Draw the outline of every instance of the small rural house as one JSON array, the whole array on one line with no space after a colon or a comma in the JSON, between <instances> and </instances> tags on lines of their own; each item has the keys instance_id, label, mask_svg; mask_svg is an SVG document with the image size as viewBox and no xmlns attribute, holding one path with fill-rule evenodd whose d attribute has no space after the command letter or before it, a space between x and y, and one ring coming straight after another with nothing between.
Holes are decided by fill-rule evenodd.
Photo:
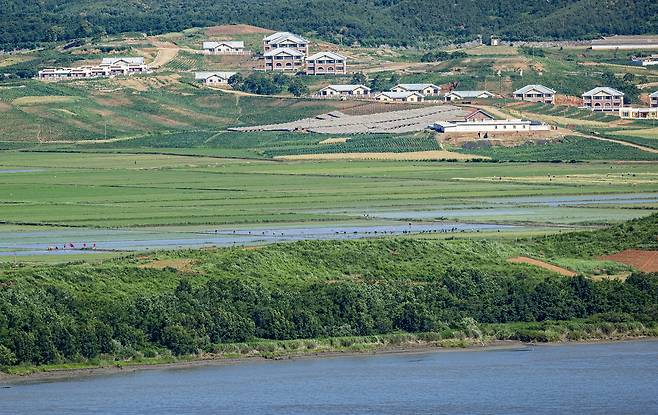
<instances>
[{"instance_id":1,"label":"small rural house","mask_svg":"<svg viewBox=\"0 0 658 415\"><path fill-rule=\"evenodd\" d=\"M149 66L144 63L144 57L139 58L104 58L99 66L87 66L63 68L46 68L38 72L38 79L43 80L55 80L76 79L106 77L121 76L127 76L139 73L145 73L150 72Z\"/></svg>"},{"instance_id":2,"label":"small rural house","mask_svg":"<svg viewBox=\"0 0 658 415\"><path fill-rule=\"evenodd\" d=\"M103 58L101 62L100 66L108 66L121 65L125 66L136 65L144 65L144 57L112 57L108 58Z\"/></svg>"},{"instance_id":3,"label":"small rural house","mask_svg":"<svg viewBox=\"0 0 658 415\"><path fill-rule=\"evenodd\" d=\"M582 94L583 104L583 108L589 109L593 111L618 111L619 108L623 107L623 101L624 93L621 92L613 88L607 87L597 87Z\"/></svg>"},{"instance_id":4,"label":"small rural house","mask_svg":"<svg viewBox=\"0 0 658 415\"><path fill-rule=\"evenodd\" d=\"M518 100L533 102L539 102L544 103L553 104L556 92L555 90L546 87L538 84L532 85L527 85L517 90L513 93L514 98Z\"/></svg>"},{"instance_id":5,"label":"small rural house","mask_svg":"<svg viewBox=\"0 0 658 415\"><path fill-rule=\"evenodd\" d=\"M514 119L511 120L484 120L470 121L466 120L462 121L441 121L433 124L430 128L442 133L473 133L498 132L503 133L516 132L547 131L551 130L551 126L537 121Z\"/></svg>"},{"instance_id":6,"label":"small rural house","mask_svg":"<svg viewBox=\"0 0 658 415\"><path fill-rule=\"evenodd\" d=\"M237 73L233 72L196 72L195 75L195 80L202 82L207 85L228 85L228 82L231 77Z\"/></svg>"},{"instance_id":7,"label":"small rural house","mask_svg":"<svg viewBox=\"0 0 658 415\"><path fill-rule=\"evenodd\" d=\"M657 91L649 95L650 101L650 107L654 108L657 107L658 107L658 91Z\"/></svg>"},{"instance_id":8,"label":"small rural house","mask_svg":"<svg viewBox=\"0 0 658 415\"><path fill-rule=\"evenodd\" d=\"M440 93L440 87L433 84L422 83L420 84L398 84L390 90L393 92L416 92L425 96L438 96Z\"/></svg>"},{"instance_id":9,"label":"small rural house","mask_svg":"<svg viewBox=\"0 0 658 415\"><path fill-rule=\"evenodd\" d=\"M654 107L648 108L639 108L625 107L619 108L619 114L620 118L625 119L633 119L642 120L646 119L651 120L658 120L658 106Z\"/></svg>"},{"instance_id":10,"label":"small rural house","mask_svg":"<svg viewBox=\"0 0 658 415\"><path fill-rule=\"evenodd\" d=\"M304 60L305 54L296 49L286 48L278 48L267 52L264 54L265 64L265 71L279 71L298 72L303 70L304 66Z\"/></svg>"},{"instance_id":11,"label":"small rural house","mask_svg":"<svg viewBox=\"0 0 658 415\"><path fill-rule=\"evenodd\" d=\"M448 102L457 101L467 101L477 99L487 99L495 97L495 94L487 91L458 91L454 90L449 92L444 95L444 100Z\"/></svg>"},{"instance_id":12,"label":"small rural house","mask_svg":"<svg viewBox=\"0 0 658 415\"><path fill-rule=\"evenodd\" d=\"M384 102L424 102L424 97L422 94L415 92L382 92L374 96L376 100Z\"/></svg>"},{"instance_id":13,"label":"small rural house","mask_svg":"<svg viewBox=\"0 0 658 415\"><path fill-rule=\"evenodd\" d=\"M333 52L324 51L312 55L306 58L306 75L318 75L331 74L329 75L343 74L347 74L347 57Z\"/></svg>"},{"instance_id":14,"label":"small rural house","mask_svg":"<svg viewBox=\"0 0 658 415\"><path fill-rule=\"evenodd\" d=\"M278 32L268 36L263 39L263 52L266 53L278 49L292 49L301 52L304 56L308 55L309 41L298 35L287 32Z\"/></svg>"},{"instance_id":15,"label":"small rural house","mask_svg":"<svg viewBox=\"0 0 658 415\"><path fill-rule=\"evenodd\" d=\"M330 85L324 88L323 88L316 93L316 96L321 97L365 97L370 95L371 89L366 86L362 85Z\"/></svg>"},{"instance_id":16,"label":"small rural house","mask_svg":"<svg viewBox=\"0 0 658 415\"><path fill-rule=\"evenodd\" d=\"M203 43L203 50L205 54L216 55L241 55L245 53L244 45L244 41L207 41Z\"/></svg>"}]
</instances>

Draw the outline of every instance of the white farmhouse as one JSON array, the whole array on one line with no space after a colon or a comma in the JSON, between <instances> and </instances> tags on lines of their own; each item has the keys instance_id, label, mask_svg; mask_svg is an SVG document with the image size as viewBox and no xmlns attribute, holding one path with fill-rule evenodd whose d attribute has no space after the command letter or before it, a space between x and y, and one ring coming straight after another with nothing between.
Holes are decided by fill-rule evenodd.
<instances>
[{"instance_id":1,"label":"white farmhouse","mask_svg":"<svg viewBox=\"0 0 658 415\"><path fill-rule=\"evenodd\" d=\"M473 91L460 91L454 90L444 95L444 100L449 102L454 101L459 101L463 100L466 101L476 99L485 99L494 98L495 94L485 90Z\"/></svg>"},{"instance_id":2,"label":"white farmhouse","mask_svg":"<svg viewBox=\"0 0 658 415\"><path fill-rule=\"evenodd\" d=\"M227 85L229 80L232 76L236 74L235 72L196 72L195 75L195 80L202 82L207 85Z\"/></svg>"},{"instance_id":3,"label":"white farmhouse","mask_svg":"<svg viewBox=\"0 0 658 415\"><path fill-rule=\"evenodd\" d=\"M316 96L321 97L365 97L370 95L371 89L363 85L359 85L343 84L341 85L330 85L319 90L316 94Z\"/></svg>"},{"instance_id":4,"label":"white farmhouse","mask_svg":"<svg viewBox=\"0 0 658 415\"><path fill-rule=\"evenodd\" d=\"M384 102L424 102L424 97L422 94L415 92L382 92L374 96L376 100Z\"/></svg>"},{"instance_id":5,"label":"white farmhouse","mask_svg":"<svg viewBox=\"0 0 658 415\"><path fill-rule=\"evenodd\" d=\"M518 100L526 101L531 102L537 102L544 103L553 104L556 92L556 91L552 89L539 84L534 84L530 85L527 85L513 92L514 98Z\"/></svg>"},{"instance_id":6,"label":"white farmhouse","mask_svg":"<svg viewBox=\"0 0 658 415\"><path fill-rule=\"evenodd\" d=\"M205 54L214 55L241 55L245 53L244 41L207 41L203 43L203 50Z\"/></svg>"},{"instance_id":7,"label":"white farmhouse","mask_svg":"<svg viewBox=\"0 0 658 415\"><path fill-rule=\"evenodd\" d=\"M417 84L398 84L390 90L393 92L416 92L425 96L438 96L440 93L440 87L436 85L428 83L419 83Z\"/></svg>"}]
</instances>

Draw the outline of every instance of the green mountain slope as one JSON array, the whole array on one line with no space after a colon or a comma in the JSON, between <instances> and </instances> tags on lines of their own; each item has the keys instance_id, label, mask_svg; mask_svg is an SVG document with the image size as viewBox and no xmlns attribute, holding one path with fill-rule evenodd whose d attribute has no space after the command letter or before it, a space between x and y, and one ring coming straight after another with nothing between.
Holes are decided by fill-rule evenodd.
<instances>
[{"instance_id":1,"label":"green mountain slope","mask_svg":"<svg viewBox=\"0 0 658 415\"><path fill-rule=\"evenodd\" d=\"M350 44L356 42L368 45L390 44L397 45L434 44L438 41L471 39L476 35L499 34L514 40L559 38L566 39L589 37L604 34L637 34L658 32L658 2L650 0L500 0L494 3L475 0L337 0L330 2L319 0L244 0L237 2L228 0L124 0L119 6L115 1L99 0L0 0L0 49L30 47L42 42L125 32L162 33L192 27L231 23L245 23L276 29L316 34L328 40Z\"/></svg>"}]
</instances>

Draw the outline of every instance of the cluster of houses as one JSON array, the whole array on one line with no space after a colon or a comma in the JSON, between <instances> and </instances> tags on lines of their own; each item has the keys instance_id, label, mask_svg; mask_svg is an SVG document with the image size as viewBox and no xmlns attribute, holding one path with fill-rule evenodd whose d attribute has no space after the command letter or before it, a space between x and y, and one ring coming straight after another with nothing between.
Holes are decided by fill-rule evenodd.
<instances>
[{"instance_id":1,"label":"cluster of houses","mask_svg":"<svg viewBox=\"0 0 658 415\"><path fill-rule=\"evenodd\" d=\"M440 87L433 84L398 84L390 91L373 94L370 88L364 85L330 85L319 90L315 96L322 98L369 98L384 102L423 102L427 96L440 96ZM630 108L624 106L624 93L613 88L607 87L596 87L582 94L582 108L598 112L617 112L621 118L658 118L658 90L650 95L650 108ZM534 84L525 86L513 92L513 97L517 100L538 103L554 104L556 91L543 85ZM443 94L443 100L447 102L456 102L469 103L473 100L478 100L494 98L497 96L489 91L467 91L453 90Z\"/></svg>"},{"instance_id":2,"label":"cluster of houses","mask_svg":"<svg viewBox=\"0 0 658 415\"><path fill-rule=\"evenodd\" d=\"M278 32L263 38L263 58L265 71L276 71L294 73L304 72L308 75L342 75L347 74L347 57L333 51L322 51L309 56L309 41L301 36L287 32ZM205 41L203 45L203 53L210 55L246 55L244 41ZM217 85L228 84L228 80L235 72L219 72L200 72L195 75L196 80L209 85Z\"/></svg>"},{"instance_id":3,"label":"cluster of houses","mask_svg":"<svg viewBox=\"0 0 658 415\"><path fill-rule=\"evenodd\" d=\"M62 68L49 68L38 71L38 79L45 80L53 80L76 79L123 76L127 76L140 73L146 73L150 72L150 68L144 61L143 57L115 57L111 58L103 58L99 65Z\"/></svg>"},{"instance_id":4,"label":"cluster of houses","mask_svg":"<svg viewBox=\"0 0 658 415\"><path fill-rule=\"evenodd\" d=\"M287 32L278 32L268 36L263 39L263 55L266 71L277 71L297 73L304 72L308 75L338 75L347 73L347 57L337 53L329 51L322 51L309 56L309 41L301 36Z\"/></svg>"},{"instance_id":5,"label":"cluster of houses","mask_svg":"<svg viewBox=\"0 0 658 415\"><path fill-rule=\"evenodd\" d=\"M383 102L423 102L427 96L438 97L442 94L439 86L428 83L400 83L393 87L390 91L385 91L374 94L368 86L351 84L345 85L330 85L319 90L314 96L324 98L339 98L343 99L354 98L368 98ZM443 96L444 101L462 101L466 102L473 99L483 99L496 97L496 95L487 91L451 91Z\"/></svg>"}]
</instances>

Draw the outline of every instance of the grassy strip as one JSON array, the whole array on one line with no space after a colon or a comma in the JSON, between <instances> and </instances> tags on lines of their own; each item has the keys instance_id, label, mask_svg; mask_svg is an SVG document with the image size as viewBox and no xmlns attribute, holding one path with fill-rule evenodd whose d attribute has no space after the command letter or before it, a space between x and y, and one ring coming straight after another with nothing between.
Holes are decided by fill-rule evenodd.
<instances>
[{"instance_id":1,"label":"grassy strip","mask_svg":"<svg viewBox=\"0 0 658 415\"><path fill-rule=\"evenodd\" d=\"M458 152L491 157L493 160L506 161L526 161L545 162L599 160L658 160L658 155L620 144L573 136L568 136L560 140L543 143L526 143L514 147L492 146L476 148L469 146L457 150Z\"/></svg>"},{"instance_id":2,"label":"grassy strip","mask_svg":"<svg viewBox=\"0 0 658 415\"><path fill-rule=\"evenodd\" d=\"M186 356L173 356L165 349L149 356L137 352L129 356L119 356L105 355L95 359L86 359L75 362L61 363L37 366L33 365L24 365L0 368L5 374L23 376L43 372L71 371L95 368L127 368L131 367L181 363L209 360L263 358L276 359L321 355L335 353L370 353L386 351L404 351L431 348L462 348L490 346L499 341L518 341L528 343L554 343L584 341L613 341L658 336L658 323L633 321L625 317L600 315L584 319L565 321L548 321L537 323L526 323L478 324L469 318L461 330L446 329L439 332L409 333L395 333L383 335L338 337L296 340L260 340L241 343L216 344L209 350Z\"/></svg>"}]
</instances>

